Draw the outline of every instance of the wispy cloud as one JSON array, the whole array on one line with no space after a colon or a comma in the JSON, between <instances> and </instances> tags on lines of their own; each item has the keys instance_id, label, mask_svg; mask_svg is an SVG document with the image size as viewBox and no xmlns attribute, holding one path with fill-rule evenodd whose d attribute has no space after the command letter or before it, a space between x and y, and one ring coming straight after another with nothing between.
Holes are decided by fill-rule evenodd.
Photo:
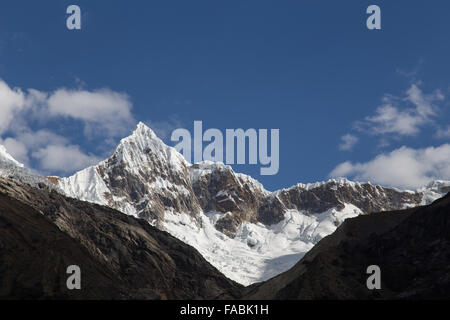
<instances>
[{"instance_id":1,"label":"wispy cloud","mask_svg":"<svg viewBox=\"0 0 450 320\"><path fill-rule=\"evenodd\" d=\"M30 131L32 130L27 128L22 128L22 132L16 132L15 136L6 138L3 141L0 137L0 144L4 145L5 147L12 156L19 161L27 165L30 163L30 152L34 152L46 147L48 145L56 145L65 146L70 144L69 140L66 138L47 130Z\"/></svg>"},{"instance_id":2,"label":"wispy cloud","mask_svg":"<svg viewBox=\"0 0 450 320\"><path fill-rule=\"evenodd\" d=\"M439 108L436 103L444 100L444 96L439 89L429 94L425 94L416 84L412 84L403 97L398 97L390 95L386 95L383 99L383 103L376 110L374 115L366 117L364 121L355 122L355 128L372 135L389 135L412 136L417 135L426 124L432 124L438 112Z\"/></svg>"},{"instance_id":3,"label":"wispy cloud","mask_svg":"<svg viewBox=\"0 0 450 320\"><path fill-rule=\"evenodd\" d=\"M339 150L344 151L348 151L352 150L354 146L358 143L359 139L359 138L354 135L350 134L346 134L341 137L341 143L339 146Z\"/></svg>"},{"instance_id":4,"label":"wispy cloud","mask_svg":"<svg viewBox=\"0 0 450 320\"><path fill-rule=\"evenodd\" d=\"M446 126L448 127L440 128L438 129L436 133L436 137L439 138L446 138L450 139L450 126Z\"/></svg>"},{"instance_id":5,"label":"wispy cloud","mask_svg":"<svg viewBox=\"0 0 450 320\"><path fill-rule=\"evenodd\" d=\"M420 59L415 66L411 69L405 70L407 69L398 68L396 69L396 73L409 79L413 82L416 82L416 79L419 74L421 71L425 62L424 59Z\"/></svg>"},{"instance_id":6,"label":"wispy cloud","mask_svg":"<svg viewBox=\"0 0 450 320\"><path fill-rule=\"evenodd\" d=\"M22 90L18 88L10 88L8 84L4 81L0 81L0 115L1 113L0 122L0 134L4 133L5 131L9 129L10 125L13 121L16 114L22 110L25 106L26 97Z\"/></svg>"},{"instance_id":7,"label":"wispy cloud","mask_svg":"<svg viewBox=\"0 0 450 320\"><path fill-rule=\"evenodd\" d=\"M33 153L33 157L40 161L40 168L44 170L58 171L64 173L70 173L97 163L101 160L95 156L86 154L80 150L78 146L72 145L48 145L44 148L42 148Z\"/></svg>"},{"instance_id":8,"label":"wispy cloud","mask_svg":"<svg viewBox=\"0 0 450 320\"><path fill-rule=\"evenodd\" d=\"M382 100L382 104L376 108L374 114L365 117L363 121L354 122L354 127L360 133L379 138L378 148L388 148L394 139L398 142L401 138L410 137L415 137L422 133L425 127L435 130L435 136L443 138L450 138L450 126L443 126L439 124L439 118L443 111L442 106L445 99L443 93L438 89L426 94L420 87L420 83L413 83L402 95L385 95ZM389 152L384 152L365 162L357 162L345 161L336 166L329 175L332 177L345 177L362 181L369 181L380 184L404 188L416 188L425 184L434 179L450 179L450 144L444 144L437 147L432 146L416 149L404 146ZM341 137L340 150L350 150L358 140L354 135L350 134Z\"/></svg>"},{"instance_id":9,"label":"wispy cloud","mask_svg":"<svg viewBox=\"0 0 450 320\"><path fill-rule=\"evenodd\" d=\"M108 89L104 89L95 91L59 89L50 95L47 100L48 110L50 116L54 117L61 116L83 121L85 125L86 135L90 136L94 132L100 130L106 130L107 135L112 136L124 135L135 122L131 112L132 104L128 95L122 93L118 93Z\"/></svg>"},{"instance_id":10,"label":"wispy cloud","mask_svg":"<svg viewBox=\"0 0 450 320\"><path fill-rule=\"evenodd\" d=\"M346 177L361 181L370 181L379 184L404 188L417 188L424 185L433 180L438 179L450 179L450 144L444 144L438 147L431 147L420 149L415 149L406 147L402 147L385 154L381 154L369 161L362 163L354 163L347 161L340 164L330 173L330 177Z\"/></svg>"},{"instance_id":11,"label":"wispy cloud","mask_svg":"<svg viewBox=\"0 0 450 320\"><path fill-rule=\"evenodd\" d=\"M167 142L170 137L172 132L176 129L182 127L184 127L183 122L176 116L172 116L169 120L165 121L148 120L144 122L155 132L155 133L159 138Z\"/></svg>"},{"instance_id":12,"label":"wispy cloud","mask_svg":"<svg viewBox=\"0 0 450 320\"><path fill-rule=\"evenodd\" d=\"M131 113L132 103L128 95L107 89L103 89L91 91L80 89L68 89L62 88L50 93L32 89L11 88L5 81L0 80L0 141L12 155L20 161L26 164L30 163L31 159L38 161L39 166L38 170L55 171L65 173L80 169L99 160L96 155L84 153L78 145L71 143L69 139L47 129L32 129L30 123L37 122L43 126L52 121L66 119L81 123L84 128L84 134L86 138L98 137L102 139L111 140L128 132L136 121Z\"/></svg>"}]
</instances>

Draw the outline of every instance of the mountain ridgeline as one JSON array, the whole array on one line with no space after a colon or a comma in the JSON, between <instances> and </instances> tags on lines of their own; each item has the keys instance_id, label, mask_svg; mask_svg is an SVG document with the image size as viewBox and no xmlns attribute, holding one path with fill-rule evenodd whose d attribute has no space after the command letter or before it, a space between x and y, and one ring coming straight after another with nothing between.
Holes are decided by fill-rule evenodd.
<instances>
[{"instance_id":1,"label":"mountain ridgeline","mask_svg":"<svg viewBox=\"0 0 450 320\"><path fill-rule=\"evenodd\" d=\"M267 191L258 181L244 174L237 174L227 165L206 161L192 165L184 160L181 154L161 141L150 128L140 122L133 134L122 140L111 157L97 165L83 170L70 177L55 180L56 184L69 196L109 206L125 213L142 218L156 225L164 218L165 212L186 213L195 218L199 212L210 212L231 213L224 216L216 222L216 228L232 238L242 222L261 223L265 225L273 225L283 220L287 210L297 210L309 214L319 214L333 208L341 211L346 203L354 205L364 213L394 210L425 204L431 201L424 195L434 191L435 195L431 200L441 196L449 188L448 184L434 185L422 191L412 192L377 186L367 183L357 183L342 179L312 184L298 184L290 188L272 192Z\"/></svg>"},{"instance_id":2,"label":"mountain ridgeline","mask_svg":"<svg viewBox=\"0 0 450 320\"><path fill-rule=\"evenodd\" d=\"M298 184L289 188L271 192L266 190L261 183L247 175L235 173L230 166L207 161L190 164L173 148L166 145L142 122L131 135L121 140L111 157L94 166L82 170L67 178L38 176L13 159L4 148L0 148L0 163L1 227L7 236L0 240L1 256L7 284L0 295L17 297L27 292L34 293L29 297L59 298L117 298L172 299L193 298L197 299L236 298L245 293L248 298L289 298L346 297L330 290L320 293L295 295L287 291L293 278L305 279L296 273L292 273L281 281L278 295L270 295L268 287L255 285L298 268L298 263L314 252L323 246L321 240L332 234L343 222L355 217L384 216L383 212L414 208L432 203L450 191L450 181L435 181L415 191L407 191L338 179L309 184ZM91 287L108 287L111 294L101 295L100 291L86 291L84 296L74 296L67 292L61 278L42 278L42 273L51 268L51 260L45 252L51 252L59 262L54 268L62 268L69 261L80 261L89 268L93 283ZM23 279L17 271L34 259L38 260L38 269L30 268L28 276ZM74 250L64 251L57 238ZM396 223L398 215L389 215L388 223ZM243 286L251 285L256 291L242 291ZM358 238L364 248L366 240ZM24 219L24 226L20 228L20 219ZM40 248L32 244L36 240ZM58 269L58 274L66 270ZM39 235L41 229L46 231Z\"/></svg>"},{"instance_id":3,"label":"mountain ridgeline","mask_svg":"<svg viewBox=\"0 0 450 320\"><path fill-rule=\"evenodd\" d=\"M269 192L256 180L248 175L235 173L230 166L208 161L190 164L175 149L164 144L149 127L140 122L131 135L121 140L111 157L94 166L84 169L67 178L51 178L52 182L67 196L110 207L132 216L143 219L194 247L212 264L228 277L244 285L266 280L290 268L323 237L331 233L347 218L363 214L407 208L426 204L444 195L450 186L450 182L436 181L418 191L406 191L339 179L310 184L298 184L290 188Z\"/></svg>"}]
</instances>

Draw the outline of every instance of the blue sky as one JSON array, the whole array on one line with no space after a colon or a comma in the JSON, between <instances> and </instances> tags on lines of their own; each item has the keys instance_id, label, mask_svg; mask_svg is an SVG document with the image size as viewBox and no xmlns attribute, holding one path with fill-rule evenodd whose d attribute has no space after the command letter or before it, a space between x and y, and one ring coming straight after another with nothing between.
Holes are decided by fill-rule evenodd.
<instances>
[{"instance_id":1,"label":"blue sky","mask_svg":"<svg viewBox=\"0 0 450 320\"><path fill-rule=\"evenodd\" d=\"M450 110L450 62L450 2L433 0L432 5L424 1L169 1L14 1L4 0L0 5L0 77L4 84L0 91L0 133L1 141L15 157L42 173L65 175L108 156L120 138L128 135L136 121L144 121L163 135L178 127L192 129L194 120L202 120L204 128L280 128L280 170L276 176L259 176L259 166L237 165L233 168L259 179L270 191L300 182L313 182L339 176L389 185L413 188L432 179L450 179ZM66 7L71 4L79 5L82 12L82 30L69 32L66 27ZM367 30L365 9L373 3L381 6L382 30ZM99 115L104 106L106 116Z\"/></svg>"}]
</instances>

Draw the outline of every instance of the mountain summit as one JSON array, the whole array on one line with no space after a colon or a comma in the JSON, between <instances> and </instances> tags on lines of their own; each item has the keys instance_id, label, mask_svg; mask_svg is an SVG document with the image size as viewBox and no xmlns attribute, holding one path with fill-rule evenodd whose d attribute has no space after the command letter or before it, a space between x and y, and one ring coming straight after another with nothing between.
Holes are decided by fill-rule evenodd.
<instances>
[{"instance_id":1,"label":"mountain summit","mask_svg":"<svg viewBox=\"0 0 450 320\"><path fill-rule=\"evenodd\" d=\"M58 179L56 183L67 196L108 206L127 214L140 218L193 246L211 263L231 279L246 285L268 279L290 268L321 239L330 234L347 218L369 213L401 209L426 204L442 196L449 183L433 184L416 192L400 190L340 179L310 184L298 184L289 188L269 193L258 181L247 175L236 173L228 165L208 161L190 164L175 149L164 144L149 127L140 122L130 136L122 139L112 155L97 165L85 169L67 178Z\"/></svg>"},{"instance_id":2,"label":"mountain summit","mask_svg":"<svg viewBox=\"0 0 450 320\"><path fill-rule=\"evenodd\" d=\"M188 164L176 150L164 144L151 129L141 122L130 136L121 140L111 157L95 166L83 170L68 178L62 178L59 182L59 186L70 196L115 208L127 214L146 219L153 224L157 223L163 218L166 211L190 213L193 217L201 210L189 182Z\"/></svg>"}]
</instances>

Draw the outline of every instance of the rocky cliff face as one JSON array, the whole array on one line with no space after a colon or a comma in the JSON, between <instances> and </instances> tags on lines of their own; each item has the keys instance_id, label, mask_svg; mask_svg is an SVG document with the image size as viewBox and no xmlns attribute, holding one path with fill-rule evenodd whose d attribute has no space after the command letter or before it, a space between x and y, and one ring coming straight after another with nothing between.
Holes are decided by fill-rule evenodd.
<instances>
[{"instance_id":1,"label":"rocky cliff face","mask_svg":"<svg viewBox=\"0 0 450 320\"><path fill-rule=\"evenodd\" d=\"M379 186L374 186L368 183L356 183L344 179L332 180L325 183L320 183L305 185L299 184L289 189L279 191L276 193L281 202L289 209L294 209L302 211L308 214L315 214L327 211L332 208L343 209L346 203L351 204L361 209L364 213L368 213L393 210L419 205L422 201L423 197L423 193L417 192L407 192Z\"/></svg>"},{"instance_id":2,"label":"rocky cliff face","mask_svg":"<svg viewBox=\"0 0 450 320\"><path fill-rule=\"evenodd\" d=\"M65 197L44 185L37 188L12 180L0 179L0 272L0 298L16 299L194 299L237 298L242 287L225 277L205 260L196 250L171 236L153 227L143 220L123 214L113 209ZM73 264L80 266L82 273L82 290L68 291L65 282L67 278L66 267Z\"/></svg>"},{"instance_id":3,"label":"rocky cliff face","mask_svg":"<svg viewBox=\"0 0 450 320\"><path fill-rule=\"evenodd\" d=\"M192 165L189 169L190 171L190 180L195 194L201 207L204 212L218 212L224 214L217 221L215 225L218 230L231 237L235 235L240 225L245 221L253 223L259 222L259 212L261 205L265 200L269 196L270 192L266 191L260 183L248 176L241 174L236 174L230 167L220 163L204 162Z\"/></svg>"}]
</instances>

